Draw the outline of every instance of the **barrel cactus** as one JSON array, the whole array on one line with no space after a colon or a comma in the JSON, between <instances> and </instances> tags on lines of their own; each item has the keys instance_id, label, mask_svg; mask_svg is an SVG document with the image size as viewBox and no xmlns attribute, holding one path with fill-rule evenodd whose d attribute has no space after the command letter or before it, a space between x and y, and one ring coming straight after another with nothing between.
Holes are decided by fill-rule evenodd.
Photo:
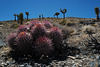
<instances>
[{"instance_id":1,"label":"barrel cactus","mask_svg":"<svg viewBox=\"0 0 100 67\"><path fill-rule=\"evenodd\" d=\"M38 22L40 21L34 20L32 22L31 21L29 25L30 29L34 26L35 26L36 23L40 23Z\"/></svg>"},{"instance_id":2,"label":"barrel cactus","mask_svg":"<svg viewBox=\"0 0 100 67\"><path fill-rule=\"evenodd\" d=\"M20 32L16 38L16 46L17 44L16 50L18 51L23 55L27 55L31 53L31 45L33 45L32 40L33 42L32 38L33 39L31 34L28 32Z\"/></svg>"},{"instance_id":3,"label":"barrel cactus","mask_svg":"<svg viewBox=\"0 0 100 67\"><path fill-rule=\"evenodd\" d=\"M15 49L16 45L16 39L17 33L12 33L7 37L7 41L10 48Z\"/></svg>"},{"instance_id":4,"label":"barrel cactus","mask_svg":"<svg viewBox=\"0 0 100 67\"><path fill-rule=\"evenodd\" d=\"M48 56L51 57L49 56L53 56L54 52L56 52L57 50L57 52L61 50L63 37L62 32L59 28L55 27L53 27L53 26L50 22L46 21L42 22L36 21L35 20L33 21L28 25L22 25L18 27L16 33L14 33L10 35L9 34L7 41L8 39L8 43L10 47L11 49L12 47L11 55L12 57L18 59L18 61L20 57L20 59L29 58L36 59L36 60L41 58L41 56L45 56L44 58Z\"/></svg>"},{"instance_id":5,"label":"barrel cactus","mask_svg":"<svg viewBox=\"0 0 100 67\"><path fill-rule=\"evenodd\" d=\"M48 34L47 35L51 40L52 38L53 45L55 50L60 50L63 38L63 37L62 33L60 29L56 27L52 27L49 31L47 31Z\"/></svg>"},{"instance_id":6,"label":"barrel cactus","mask_svg":"<svg viewBox=\"0 0 100 67\"><path fill-rule=\"evenodd\" d=\"M54 27L53 26L50 22L46 21L44 21L42 22L47 29Z\"/></svg>"},{"instance_id":7,"label":"barrel cactus","mask_svg":"<svg viewBox=\"0 0 100 67\"><path fill-rule=\"evenodd\" d=\"M35 40L41 36L45 36L46 34L46 29L42 23L37 23L31 30L32 36L33 36Z\"/></svg>"},{"instance_id":8,"label":"barrel cactus","mask_svg":"<svg viewBox=\"0 0 100 67\"><path fill-rule=\"evenodd\" d=\"M43 55L48 55L52 52L53 48L52 44L53 46L51 39L48 38L44 36L39 38L36 40L35 47L35 49L34 50L37 55L37 56L41 57Z\"/></svg>"},{"instance_id":9,"label":"barrel cactus","mask_svg":"<svg viewBox=\"0 0 100 67\"><path fill-rule=\"evenodd\" d=\"M28 32L31 31L29 29L29 25L22 25L18 27L17 30L18 33L22 32L26 32L24 31Z\"/></svg>"}]
</instances>

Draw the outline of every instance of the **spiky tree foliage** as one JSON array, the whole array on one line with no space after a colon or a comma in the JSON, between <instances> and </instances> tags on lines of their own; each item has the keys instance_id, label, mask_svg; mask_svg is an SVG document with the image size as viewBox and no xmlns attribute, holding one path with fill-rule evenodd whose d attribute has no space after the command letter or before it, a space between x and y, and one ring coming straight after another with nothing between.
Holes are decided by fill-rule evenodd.
<instances>
[{"instance_id":1,"label":"spiky tree foliage","mask_svg":"<svg viewBox=\"0 0 100 67\"><path fill-rule=\"evenodd\" d=\"M19 16L20 24L23 24L23 13L20 13Z\"/></svg>"},{"instance_id":2,"label":"spiky tree foliage","mask_svg":"<svg viewBox=\"0 0 100 67\"><path fill-rule=\"evenodd\" d=\"M35 24L35 25L31 30L32 36L34 37L34 41L35 40L41 36L45 36L46 34L46 30L45 26L41 23L39 23Z\"/></svg>"},{"instance_id":3,"label":"spiky tree foliage","mask_svg":"<svg viewBox=\"0 0 100 67\"><path fill-rule=\"evenodd\" d=\"M51 51L52 53L53 48L51 39L48 38L44 36L45 37L41 37L37 39L35 45L35 49L34 50L37 56L41 57L43 55L47 55L45 56L50 55Z\"/></svg>"},{"instance_id":4,"label":"spiky tree foliage","mask_svg":"<svg viewBox=\"0 0 100 67\"><path fill-rule=\"evenodd\" d=\"M7 37L7 41L10 48L15 49L16 45L16 39L17 33L12 33Z\"/></svg>"},{"instance_id":5,"label":"spiky tree foliage","mask_svg":"<svg viewBox=\"0 0 100 67\"><path fill-rule=\"evenodd\" d=\"M14 14L15 20L16 22L16 16L18 15Z\"/></svg>"},{"instance_id":6,"label":"spiky tree foliage","mask_svg":"<svg viewBox=\"0 0 100 67\"><path fill-rule=\"evenodd\" d=\"M49 39L52 39L53 45L55 50L58 50L56 51L60 50L61 46L62 48L61 42L62 44L63 36L61 30L56 27L51 28L49 31L46 32L48 33L47 36L51 38Z\"/></svg>"},{"instance_id":7,"label":"spiky tree foliage","mask_svg":"<svg viewBox=\"0 0 100 67\"><path fill-rule=\"evenodd\" d=\"M58 20L58 15L61 13L57 12L55 14L57 17Z\"/></svg>"},{"instance_id":8,"label":"spiky tree foliage","mask_svg":"<svg viewBox=\"0 0 100 67\"><path fill-rule=\"evenodd\" d=\"M42 22L47 29L52 28L54 26L48 21L44 21Z\"/></svg>"},{"instance_id":9,"label":"spiky tree foliage","mask_svg":"<svg viewBox=\"0 0 100 67\"><path fill-rule=\"evenodd\" d=\"M19 15L17 13L17 19L19 24Z\"/></svg>"},{"instance_id":10,"label":"spiky tree foliage","mask_svg":"<svg viewBox=\"0 0 100 67\"><path fill-rule=\"evenodd\" d=\"M17 44L16 51L17 51L21 54L18 55L22 54L20 55L25 56L26 54L26 56L30 54L32 49L31 48L32 43L33 39L32 41L32 35L28 32L20 32L16 38L16 46Z\"/></svg>"},{"instance_id":11,"label":"spiky tree foliage","mask_svg":"<svg viewBox=\"0 0 100 67\"><path fill-rule=\"evenodd\" d=\"M65 14L67 11L67 9L62 9L64 10L60 9L60 11L63 15L63 19L65 19Z\"/></svg>"},{"instance_id":12,"label":"spiky tree foliage","mask_svg":"<svg viewBox=\"0 0 100 67\"><path fill-rule=\"evenodd\" d=\"M30 32L29 26L27 25L20 25L17 29L17 33L23 32L27 31L25 32Z\"/></svg>"},{"instance_id":13,"label":"spiky tree foliage","mask_svg":"<svg viewBox=\"0 0 100 67\"><path fill-rule=\"evenodd\" d=\"M27 15L27 19L28 21L29 12L25 12L25 14Z\"/></svg>"},{"instance_id":14,"label":"spiky tree foliage","mask_svg":"<svg viewBox=\"0 0 100 67\"><path fill-rule=\"evenodd\" d=\"M99 22L99 8L97 6L95 9L95 14L97 15L97 19Z\"/></svg>"}]
</instances>

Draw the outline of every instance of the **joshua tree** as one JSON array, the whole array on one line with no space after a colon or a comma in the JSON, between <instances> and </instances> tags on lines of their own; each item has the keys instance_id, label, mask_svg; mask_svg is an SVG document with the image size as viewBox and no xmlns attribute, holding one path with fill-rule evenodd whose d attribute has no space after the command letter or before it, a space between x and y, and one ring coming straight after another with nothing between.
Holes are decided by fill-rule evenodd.
<instances>
[{"instance_id":1,"label":"joshua tree","mask_svg":"<svg viewBox=\"0 0 100 67\"><path fill-rule=\"evenodd\" d=\"M43 19L43 15L42 13L42 17Z\"/></svg>"},{"instance_id":2,"label":"joshua tree","mask_svg":"<svg viewBox=\"0 0 100 67\"><path fill-rule=\"evenodd\" d=\"M20 24L23 24L23 13L20 13L19 16Z\"/></svg>"},{"instance_id":3,"label":"joshua tree","mask_svg":"<svg viewBox=\"0 0 100 67\"><path fill-rule=\"evenodd\" d=\"M29 12L25 12L25 13L27 16L27 21L28 19Z\"/></svg>"},{"instance_id":4,"label":"joshua tree","mask_svg":"<svg viewBox=\"0 0 100 67\"><path fill-rule=\"evenodd\" d=\"M17 13L17 19L19 24L19 15Z\"/></svg>"},{"instance_id":5,"label":"joshua tree","mask_svg":"<svg viewBox=\"0 0 100 67\"><path fill-rule=\"evenodd\" d=\"M99 21L99 8L97 6L95 9L95 12L97 16L97 21Z\"/></svg>"},{"instance_id":6,"label":"joshua tree","mask_svg":"<svg viewBox=\"0 0 100 67\"><path fill-rule=\"evenodd\" d=\"M54 13L54 17L55 19L55 15Z\"/></svg>"},{"instance_id":7,"label":"joshua tree","mask_svg":"<svg viewBox=\"0 0 100 67\"><path fill-rule=\"evenodd\" d=\"M57 12L55 14L57 17L58 20L58 15L61 13Z\"/></svg>"},{"instance_id":8,"label":"joshua tree","mask_svg":"<svg viewBox=\"0 0 100 67\"><path fill-rule=\"evenodd\" d=\"M39 15L39 20L41 20L41 15Z\"/></svg>"},{"instance_id":9,"label":"joshua tree","mask_svg":"<svg viewBox=\"0 0 100 67\"><path fill-rule=\"evenodd\" d=\"M18 15L14 14L15 20L16 22L16 16Z\"/></svg>"},{"instance_id":10,"label":"joshua tree","mask_svg":"<svg viewBox=\"0 0 100 67\"><path fill-rule=\"evenodd\" d=\"M63 9L62 11L60 8L60 12L64 13L63 14L63 19L65 19L65 14L67 11L67 9Z\"/></svg>"}]
</instances>

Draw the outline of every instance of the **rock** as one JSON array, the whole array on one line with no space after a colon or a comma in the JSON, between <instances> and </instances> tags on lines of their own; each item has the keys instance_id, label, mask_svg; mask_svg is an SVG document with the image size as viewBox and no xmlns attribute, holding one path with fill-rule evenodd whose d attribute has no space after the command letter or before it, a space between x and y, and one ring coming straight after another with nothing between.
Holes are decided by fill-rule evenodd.
<instances>
[{"instance_id":1,"label":"rock","mask_svg":"<svg viewBox=\"0 0 100 67\"><path fill-rule=\"evenodd\" d=\"M74 60L77 58L70 56L67 57L70 58Z\"/></svg>"},{"instance_id":2,"label":"rock","mask_svg":"<svg viewBox=\"0 0 100 67\"><path fill-rule=\"evenodd\" d=\"M24 67L24 65L20 65L20 67Z\"/></svg>"}]
</instances>

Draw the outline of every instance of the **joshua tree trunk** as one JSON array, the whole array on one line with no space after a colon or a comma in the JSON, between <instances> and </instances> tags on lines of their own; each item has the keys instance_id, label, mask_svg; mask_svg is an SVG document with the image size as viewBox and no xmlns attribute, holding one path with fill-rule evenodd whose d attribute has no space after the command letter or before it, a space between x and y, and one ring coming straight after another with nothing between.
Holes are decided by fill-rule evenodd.
<instances>
[{"instance_id":1,"label":"joshua tree trunk","mask_svg":"<svg viewBox=\"0 0 100 67\"><path fill-rule=\"evenodd\" d=\"M28 14L27 16L27 21L28 19Z\"/></svg>"},{"instance_id":2,"label":"joshua tree trunk","mask_svg":"<svg viewBox=\"0 0 100 67\"><path fill-rule=\"evenodd\" d=\"M16 20L16 15L15 17L15 22Z\"/></svg>"},{"instance_id":3,"label":"joshua tree trunk","mask_svg":"<svg viewBox=\"0 0 100 67\"><path fill-rule=\"evenodd\" d=\"M22 24L23 24L22 20L21 23Z\"/></svg>"},{"instance_id":4,"label":"joshua tree trunk","mask_svg":"<svg viewBox=\"0 0 100 67\"><path fill-rule=\"evenodd\" d=\"M99 15L97 15L97 21L99 21Z\"/></svg>"},{"instance_id":5,"label":"joshua tree trunk","mask_svg":"<svg viewBox=\"0 0 100 67\"><path fill-rule=\"evenodd\" d=\"M19 24L19 17L17 17L18 22Z\"/></svg>"},{"instance_id":6,"label":"joshua tree trunk","mask_svg":"<svg viewBox=\"0 0 100 67\"><path fill-rule=\"evenodd\" d=\"M57 14L57 18L58 20L58 16Z\"/></svg>"},{"instance_id":7,"label":"joshua tree trunk","mask_svg":"<svg viewBox=\"0 0 100 67\"><path fill-rule=\"evenodd\" d=\"M63 19L65 19L65 12L63 15Z\"/></svg>"}]
</instances>

